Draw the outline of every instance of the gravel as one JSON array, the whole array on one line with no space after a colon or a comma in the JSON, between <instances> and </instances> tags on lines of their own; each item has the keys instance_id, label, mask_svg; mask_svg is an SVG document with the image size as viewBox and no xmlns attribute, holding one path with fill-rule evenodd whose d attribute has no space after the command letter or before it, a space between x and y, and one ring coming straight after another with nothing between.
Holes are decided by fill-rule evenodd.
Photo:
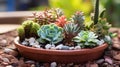
<instances>
[{"instance_id":1,"label":"gravel","mask_svg":"<svg viewBox=\"0 0 120 67\"><path fill-rule=\"evenodd\" d=\"M111 30L111 31L119 34L118 35L117 37L112 39L113 43L113 45L111 45L111 48L107 49L101 58L98 59L93 61L89 61L83 64L73 63L63 64L55 62L47 63L49 62L44 62L36 61L25 58L19 54L19 53L13 45L14 45L13 42L14 38L18 35L17 34L15 30L7 33L1 34L0 35L0 48L1 46L0 51L0 67L119 67L120 63L120 42L119 44L120 40L120 31L118 28L117 30L115 29L117 31ZM35 39L31 39L32 43L34 40ZM62 49L61 47L59 48L55 48L58 49ZM73 48L74 47L71 47L71 51ZM15 52L16 54L15 56L14 54ZM10 52L13 52L13 55L12 53ZM51 47L46 47L49 48ZM117 43L117 47L116 45ZM52 49L54 49L53 47ZM70 48L69 49L70 51Z\"/></svg>"}]
</instances>

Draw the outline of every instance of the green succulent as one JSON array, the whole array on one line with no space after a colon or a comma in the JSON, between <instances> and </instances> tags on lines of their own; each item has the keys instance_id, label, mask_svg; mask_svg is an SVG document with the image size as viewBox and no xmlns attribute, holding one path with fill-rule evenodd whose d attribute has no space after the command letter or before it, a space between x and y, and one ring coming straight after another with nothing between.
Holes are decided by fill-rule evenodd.
<instances>
[{"instance_id":1,"label":"green succulent","mask_svg":"<svg viewBox=\"0 0 120 67\"><path fill-rule=\"evenodd\" d=\"M78 25L74 23L68 22L70 23L65 24L64 28L63 26L65 36L64 43L65 41L65 45L69 45L70 46L74 45L74 42L72 41L73 37L75 37L78 33L79 32L80 32L79 28L80 29L80 27L78 27Z\"/></svg>"},{"instance_id":2,"label":"green succulent","mask_svg":"<svg viewBox=\"0 0 120 67\"><path fill-rule=\"evenodd\" d=\"M80 11L77 12L72 16L71 21L72 22L76 24L79 24L77 25L81 28L79 29L82 29L84 28L84 24L85 18L83 12L78 12Z\"/></svg>"},{"instance_id":3,"label":"green succulent","mask_svg":"<svg viewBox=\"0 0 120 67\"><path fill-rule=\"evenodd\" d=\"M26 38L34 37L38 37L37 32L37 31L40 27L39 24L34 22L35 21L29 20L25 20L27 21L24 21L20 27L19 26L17 30L20 38L20 41L22 41Z\"/></svg>"},{"instance_id":4,"label":"green succulent","mask_svg":"<svg viewBox=\"0 0 120 67\"><path fill-rule=\"evenodd\" d=\"M49 42L51 44L55 44L63 40L63 29L62 28L57 26L54 24L49 24L47 25L40 26L42 27L37 31L39 32L37 32L39 37L41 37L37 40L41 43L44 43Z\"/></svg>"},{"instance_id":5,"label":"green succulent","mask_svg":"<svg viewBox=\"0 0 120 67\"><path fill-rule=\"evenodd\" d=\"M79 32L77 36L73 38L73 41L77 43L77 45L81 46L81 48L91 48L97 46L99 41L97 38L99 37L97 36L96 35L94 32L88 31L81 31L80 34Z\"/></svg>"},{"instance_id":6,"label":"green succulent","mask_svg":"<svg viewBox=\"0 0 120 67\"><path fill-rule=\"evenodd\" d=\"M23 27L21 26L17 28L19 39L20 37L20 42L22 42L25 38L25 32Z\"/></svg>"}]
</instances>

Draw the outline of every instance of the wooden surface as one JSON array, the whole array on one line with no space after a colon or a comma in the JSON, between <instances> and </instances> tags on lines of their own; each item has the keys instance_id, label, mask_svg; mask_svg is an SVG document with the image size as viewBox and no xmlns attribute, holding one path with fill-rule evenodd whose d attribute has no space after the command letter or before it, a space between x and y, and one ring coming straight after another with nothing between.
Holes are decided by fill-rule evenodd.
<instances>
[{"instance_id":1,"label":"wooden surface","mask_svg":"<svg viewBox=\"0 0 120 67\"><path fill-rule=\"evenodd\" d=\"M37 12L38 11L16 11L14 12L0 12L0 24L20 24L26 17L33 16L32 13Z\"/></svg>"}]
</instances>

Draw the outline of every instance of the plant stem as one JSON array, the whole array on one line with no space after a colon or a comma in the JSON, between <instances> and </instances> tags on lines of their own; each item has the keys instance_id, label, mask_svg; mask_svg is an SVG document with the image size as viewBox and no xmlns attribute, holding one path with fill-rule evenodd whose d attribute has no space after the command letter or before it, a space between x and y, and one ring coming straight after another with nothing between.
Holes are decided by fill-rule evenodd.
<instances>
[{"instance_id":1,"label":"plant stem","mask_svg":"<svg viewBox=\"0 0 120 67\"><path fill-rule=\"evenodd\" d=\"M98 20L99 12L99 0L96 0L95 7L94 20L94 24L97 24Z\"/></svg>"}]
</instances>

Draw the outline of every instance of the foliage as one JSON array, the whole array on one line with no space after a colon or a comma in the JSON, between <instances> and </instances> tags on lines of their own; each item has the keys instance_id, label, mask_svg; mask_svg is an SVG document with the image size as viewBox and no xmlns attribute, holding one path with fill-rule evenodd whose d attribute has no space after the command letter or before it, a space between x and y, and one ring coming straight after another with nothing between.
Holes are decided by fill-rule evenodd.
<instances>
[{"instance_id":1,"label":"foliage","mask_svg":"<svg viewBox=\"0 0 120 67\"><path fill-rule=\"evenodd\" d=\"M55 23L57 18L58 18L63 15L63 13L61 9L57 8L58 9L51 9L49 10L47 9L42 12L38 13L40 14L35 13L33 14L34 16L33 17L35 22L37 22L40 26L43 25L53 23Z\"/></svg>"},{"instance_id":2,"label":"foliage","mask_svg":"<svg viewBox=\"0 0 120 67\"><path fill-rule=\"evenodd\" d=\"M81 29L85 28L84 27L85 15L84 17L83 12L78 12L80 11L77 12L72 16L71 21L72 22L76 24L78 24L78 25L80 28Z\"/></svg>"},{"instance_id":3,"label":"foliage","mask_svg":"<svg viewBox=\"0 0 120 67\"><path fill-rule=\"evenodd\" d=\"M68 23L66 17L64 16L59 17L56 21L55 24L60 27L64 27L64 25Z\"/></svg>"},{"instance_id":4,"label":"foliage","mask_svg":"<svg viewBox=\"0 0 120 67\"><path fill-rule=\"evenodd\" d=\"M57 26L54 24L47 24L49 25L45 25L41 26L42 27L38 30L38 34L40 38L39 37L39 42L44 43L48 42L47 41L51 44L55 44L63 40L63 36L62 32L63 34L63 29L62 28Z\"/></svg>"},{"instance_id":5,"label":"foliage","mask_svg":"<svg viewBox=\"0 0 120 67\"><path fill-rule=\"evenodd\" d=\"M36 22L29 20L27 20L23 22L22 25L23 26L18 27L18 33L21 41L25 39L25 38L34 37L38 37L37 32L37 31L39 28L40 27L39 24L35 23Z\"/></svg>"},{"instance_id":6,"label":"foliage","mask_svg":"<svg viewBox=\"0 0 120 67\"><path fill-rule=\"evenodd\" d=\"M94 32L88 31L81 31L80 34L79 32L77 36L73 38L73 41L77 43L77 45L79 45L83 48L88 48L97 46L97 42L100 40L96 39L99 37L97 36L96 35Z\"/></svg>"},{"instance_id":7,"label":"foliage","mask_svg":"<svg viewBox=\"0 0 120 67\"><path fill-rule=\"evenodd\" d=\"M74 23L68 22L70 23L65 24L64 28L62 29L64 29L65 39L64 38L65 45L73 46L74 44L73 40L72 42L73 37L75 37L78 33L79 31L80 33L80 27L78 27L78 25Z\"/></svg>"}]
</instances>

